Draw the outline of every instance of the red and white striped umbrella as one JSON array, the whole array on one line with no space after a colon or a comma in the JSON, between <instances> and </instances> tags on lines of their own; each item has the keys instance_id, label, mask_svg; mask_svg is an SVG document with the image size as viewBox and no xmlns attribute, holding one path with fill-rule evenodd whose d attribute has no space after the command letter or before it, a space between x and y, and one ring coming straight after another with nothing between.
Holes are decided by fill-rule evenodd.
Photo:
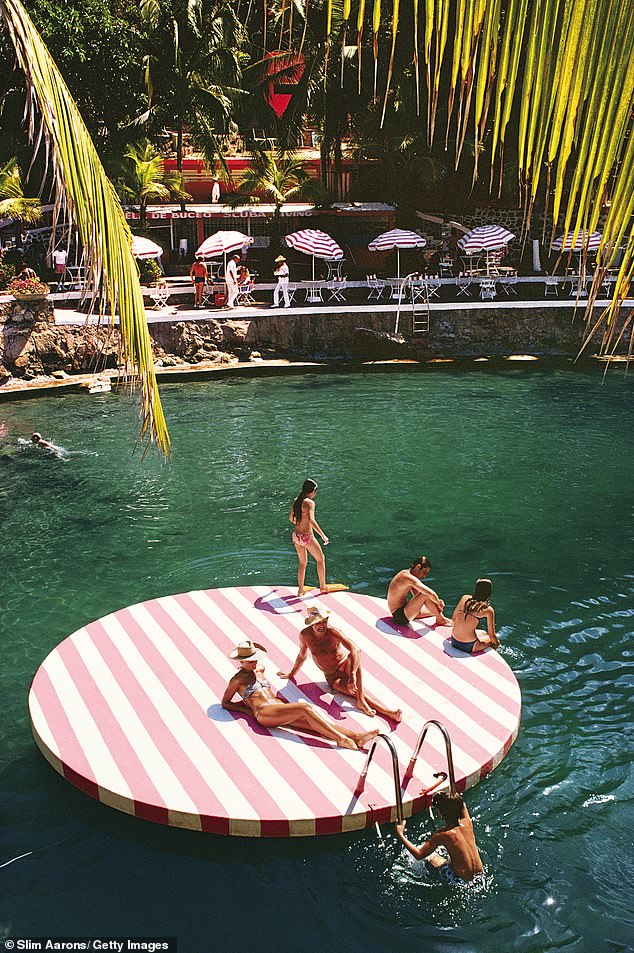
<instances>
[{"instance_id":1,"label":"red and white striped umbrella","mask_svg":"<svg viewBox=\"0 0 634 953\"><path fill-rule=\"evenodd\" d=\"M132 235L132 243L131 248L133 256L137 258L144 259L158 258L163 254L163 250L159 245L147 238L140 236Z\"/></svg>"},{"instance_id":2,"label":"red and white striped umbrella","mask_svg":"<svg viewBox=\"0 0 634 953\"><path fill-rule=\"evenodd\" d=\"M558 237L552 244L553 250L560 251L571 251L579 253L585 251L596 251L600 246L602 238L602 233L594 232L589 234L581 230L575 237L574 231Z\"/></svg>"},{"instance_id":3,"label":"red and white striped umbrella","mask_svg":"<svg viewBox=\"0 0 634 953\"><path fill-rule=\"evenodd\" d=\"M396 228L383 233L373 240L368 246L369 250L373 252L386 251L396 249L397 253L397 277L400 277L400 249L412 249L425 247L427 243L425 238L410 230Z\"/></svg>"},{"instance_id":4,"label":"red and white striped umbrella","mask_svg":"<svg viewBox=\"0 0 634 953\"><path fill-rule=\"evenodd\" d=\"M233 251L237 251L243 247L252 244L253 238L237 231L221 230L205 239L196 252L196 256L211 257L215 257L226 254Z\"/></svg>"},{"instance_id":5,"label":"red and white striped umbrella","mask_svg":"<svg viewBox=\"0 0 634 953\"><path fill-rule=\"evenodd\" d=\"M321 230L313 229L303 229L285 236L285 243L293 249L312 256L313 280L315 275L315 257L325 260L336 260L343 259L344 255L343 251L336 241L329 235Z\"/></svg>"},{"instance_id":6,"label":"red and white striped umbrella","mask_svg":"<svg viewBox=\"0 0 634 953\"><path fill-rule=\"evenodd\" d=\"M457 243L465 254L470 255L486 252L503 248L516 236L502 226L496 225L485 225L476 227L463 236Z\"/></svg>"}]
</instances>

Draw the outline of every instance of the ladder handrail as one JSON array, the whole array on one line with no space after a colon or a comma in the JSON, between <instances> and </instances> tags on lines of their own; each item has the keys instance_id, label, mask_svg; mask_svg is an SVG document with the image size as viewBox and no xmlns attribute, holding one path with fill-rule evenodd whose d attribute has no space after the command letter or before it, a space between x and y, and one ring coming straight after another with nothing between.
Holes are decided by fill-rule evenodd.
<instances>
[{"instance_id":1,"label":"ladder handrail","mask_svg":"<svg viewBox=\"0 0 634 953\"><path fill-rule=\"evenodd\" d=\"M430 726L435 725L441 732L445 742L450 790L452 794L456 794L455 774L452 751L451 739L446 728L442 723L435 719L429 719L423 726L409 764L407 774L413 773L413 768L421 749Z\"/></svg>"},{"instance_id":2,"label":"ladder handrail","mask_svg":"<svg viewBox=\"0 0 634 953\"><path fill-rule=\"evenodd\" d=\"M397 814L397 819L398 823L402 823L404 819L403 814L403 808L400 773L396 748L391 738L387 734L379 733L372 741L359 782L359 787L363 787L375 749L380 739L384 740L391 751Z\"/></svg>"}]
</instances>

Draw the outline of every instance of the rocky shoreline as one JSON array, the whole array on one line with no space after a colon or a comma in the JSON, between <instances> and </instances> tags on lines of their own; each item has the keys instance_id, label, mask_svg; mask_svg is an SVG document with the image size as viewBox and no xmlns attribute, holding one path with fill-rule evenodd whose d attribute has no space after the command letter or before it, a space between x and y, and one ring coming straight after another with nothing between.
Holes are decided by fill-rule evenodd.
<instances>
[{"instance_id":1,"label":"rocky shoreline","mask_svg":"<svg viewBox=\"0 0 634 953\"><path fill-rule=\"evenodd\" d=\"M341 309L320 310L256 311L243 317L218 316L205 320L178 320L178 316L149 324L157 369L203 370L248 364L303 362L351 362L369 360L429 361L435 359L500 358L517 353L537 357L576 358L582 343L583 312L568 306L514 302L514 307L461 307L455 304L432 310L429 333L413 336L409 308L402 308L399 334L394 334L395 310ZM109 378L125 370L121 362L119 329L110 325L80 324L56 324L51 300L0 303L0 394L46 385L52 381L101 374Z\"/></svg>"}]
</instances>

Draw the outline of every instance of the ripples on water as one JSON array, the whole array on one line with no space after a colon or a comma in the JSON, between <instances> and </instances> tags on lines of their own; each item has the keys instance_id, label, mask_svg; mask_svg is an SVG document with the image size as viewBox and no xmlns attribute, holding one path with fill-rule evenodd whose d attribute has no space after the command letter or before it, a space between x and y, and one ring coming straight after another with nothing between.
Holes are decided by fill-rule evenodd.
<instances>
[{"instance_id":1,"label":"ripples on water","mask_svg":"<svg viewBox=\"0 0 634 953\"><path fill-rule=\"evenodd\" d=\"M0 862L34 851L0 870L6 888L0 906L0 934L179 934L184 953L233 949L237 936L281 950L321 951L329 944L372 953L569 950L573 953L632 950L632 811L631 751L634 624L631 468L631 383L612 376L602 388L597 374L527 370L506 373L322 376L164 388L164 398L175 447L171 465L133 456L134 418L127 401L115 394L4 404L0 411L11 432L0 444L0 519L4 535L0 598L3 626L2 814L7 819L0 843ZM524 708L519 738L503 764L467 797L487 873L481 886L449 891L401 850L387 825L382 846L373 830L314 841L243 841L202 836L139 822L94 803L55 775L32 743L25 703L30 679L47 652L79 625L124 605L170 592L216 585L293 583L297 572L287 519L291 500L307 475L320 482L316 516L332 541L326 552L330 576L371 594L382 595L393 572L421 551L431 554L432 583L452 606L478 575L491 575L504 655L521 683ZM16 444L36 429L72 451L67 463L46 458ZM410 838L421 841L434 828L427 814L407 822Z\"/></svg>"}]
</instances>

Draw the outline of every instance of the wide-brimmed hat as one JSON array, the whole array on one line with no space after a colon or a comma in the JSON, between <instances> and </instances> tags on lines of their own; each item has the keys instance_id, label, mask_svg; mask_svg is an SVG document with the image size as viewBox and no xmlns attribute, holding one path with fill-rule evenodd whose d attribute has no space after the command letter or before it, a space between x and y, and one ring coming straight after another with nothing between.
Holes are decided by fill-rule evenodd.
<instances>
[{"instance_id":1,"label":"wide-brimmed hat","mask_svg":"<svg viewBox=\"0 0 634 953\"><path fill-rule=\"evenodd\" d=\"M275 260L276 264L278 262L282 262L286 261L285 257L280 255Z\"/></svg>"},{"instance_id":2,"label":"wide-brimmed hat","mask_svg":"<svg viewBox=\"0 0 634 953\"><path fill-rule=\"evenodd\" d=\"M245 640L237 645L229 654L230 658L242 661L246 660L250 661L262 659L267 654L267 650L261 645L249 640Z\"/></svg>"},{"instance_id":3,"label":"wide-brimmed hat","mask_svg":"<svg viewBox=\"0 0 634 953\"><path fill-rule=\"evenodd\" d=\"M305 626L311 626L327 620L330 614L329 610L323 610L316 606L312 606L307 608L308 614L304 620Z\"/></svg>"}]
</instances>

